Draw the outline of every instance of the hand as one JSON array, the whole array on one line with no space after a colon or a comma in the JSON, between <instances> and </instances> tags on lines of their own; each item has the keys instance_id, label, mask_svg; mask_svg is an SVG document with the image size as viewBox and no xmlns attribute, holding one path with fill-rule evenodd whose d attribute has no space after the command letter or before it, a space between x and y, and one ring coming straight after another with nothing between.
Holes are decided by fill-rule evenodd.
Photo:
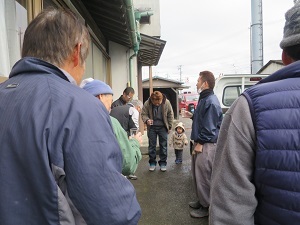
<instances>
[{"instance_id":1,"label":"hand","mask_svg":"<svg viewBox=\"0 0 300 225\"><path fill-rule=\"evenodd\" d=\"M193 116L193 115L194 114L188 111L185 111L185 116L183 117L190 118Z\"/></svg>"},{"instance_id":2,"label":"hand","mask_svg":"<svg viewBox=\"0 0 300 225\"><path fill-rule=\"evenodd\" d=\"M141 132L138 132L137 134L130 138L133 138L137 140L140 144L141 146L143 142L142 137L142 136Z\"/></svg>"},{"instance_id":3,"label":"hand","mask_svg":"<svg viewBox=\"0 0 300 225\"><path fill-rule=\"evenodd\" d=\"M153 126L153 120L149 119L147 121L147 125L151 126L152 124Z\"/></svg>"},{"instance_id":4,"label":"hand","mask_svg":"<svg viewBox=\"0 0 300 225\"><path fill-rule=\"evenodd\" d=\"M202 145L198 143L197 143L194 148L195 153L201 153L203 149L203 145Z\"/></svg>"}]
</instances>

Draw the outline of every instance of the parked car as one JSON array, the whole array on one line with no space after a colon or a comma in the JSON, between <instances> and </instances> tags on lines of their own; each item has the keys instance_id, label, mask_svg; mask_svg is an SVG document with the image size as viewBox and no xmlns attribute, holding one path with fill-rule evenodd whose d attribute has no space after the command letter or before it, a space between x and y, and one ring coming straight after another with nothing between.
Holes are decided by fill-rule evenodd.
<instances>
[{"instance_id":1,"label":"parked car","mask_svg":"<svg viewBox=\"0 0 300 225\"><path fill-rule=\"evenodd\" d=\"M179 113L183 109L192 113L194 113L194 111L197 105L199 97L199 94L197 93L184 93L179 95Z\"/></svg>"}]
</instances>

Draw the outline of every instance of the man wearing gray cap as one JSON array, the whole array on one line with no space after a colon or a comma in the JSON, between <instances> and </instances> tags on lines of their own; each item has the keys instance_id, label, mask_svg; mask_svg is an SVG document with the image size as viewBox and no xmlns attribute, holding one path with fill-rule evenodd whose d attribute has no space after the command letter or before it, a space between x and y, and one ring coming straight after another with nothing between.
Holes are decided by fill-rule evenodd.
<instances>
[{"instance_id":1,"label":"man wearing gray cap","mask_svg":"<svg viewBox=\"0 0 300 225\"><path fill-rule=\"evenodd\" d=\"M214 163L211 187L210 224L251 225L255 224L266 225L276 225L281 224L298 225L300 220L300 86L300 3L296 3L285 15L286 20L283 39L280 44L282 50L282 61L287 66L262 80L256 85L246 90L234 103L225 115L221 126Z\"/></svg>"}]
</instances>

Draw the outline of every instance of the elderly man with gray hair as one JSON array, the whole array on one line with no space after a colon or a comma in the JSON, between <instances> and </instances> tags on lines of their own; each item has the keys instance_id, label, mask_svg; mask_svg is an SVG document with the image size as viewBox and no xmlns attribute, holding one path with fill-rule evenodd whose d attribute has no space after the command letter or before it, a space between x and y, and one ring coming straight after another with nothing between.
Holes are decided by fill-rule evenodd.
<instances>
[{"instance_id":1,"label":"elderly man with gray hair","mask_svg":"<svg viewBox=\"0 0 300 225\"><path fill-rule=\"evenodd\" d=\"M1 201L0 212L0 223L7 225L24 224L39 225L50 224L54 225L71 224L82 225L93 224L136 225L141 215L141 210L136 198L134 187L121 173L122 165L122 153L112 129L110 117L105 107L94 97L77 86L80 82L84 73L90 43L89 30L76 15L69 10L49 8L43 11L32 20L25 31L22 52L22 58L13 67L8 80L0 84L0 125L1 129L0 142L0 197Z\"/></svg>"},{"instance_id":2,"label":"elderly man with gray hair","mask_svg":"<svg viewBox=\"0 0 300 225\"><path fill-rule=\"evenodd\" d=\"M129 113L132 117L132 119L134 123L138 130L139 128L139 116L141 111L143 107L143 103L139 100L137 99L135 99L130 102L126 104L133 107L130 107L129 109Z\"/></svg>"}]
</instances>

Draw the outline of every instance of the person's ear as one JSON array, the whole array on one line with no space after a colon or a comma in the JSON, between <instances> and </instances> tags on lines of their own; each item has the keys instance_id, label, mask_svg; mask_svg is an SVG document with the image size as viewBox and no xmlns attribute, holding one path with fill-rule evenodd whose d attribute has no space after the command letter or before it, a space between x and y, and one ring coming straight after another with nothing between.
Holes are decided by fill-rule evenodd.
<instances>
[{"instance_id":1,"label":"person's ear","mask_svg":"<svg viewBox=\"0 0 300 225\"><path fill-rule=\"evenodd\" d=\"M205 81L204 84L204 88L207 88L208 90L209 86L209 85L207 81Z\"/></svg>"},{"instance_id":2,"label":"person's ear","mask_svg":"<svg viewBox=\"0 0 300 225\"><path fill-rule=\"evenodd\" d=\"M286 52L284 49L282 52L282 61L284 65L288 65L294 62L295 60L290 57Z\"/></svg>"},{"instance_id":3,"label":"person's ear","mask_svg":"<svg viewBox=\"0 0 300 225\"><path fill-rule=\"evenodd\" d=\"M75 46L75 47L73 51L73 55L72 60L73 58L74 67L78 66L80 63L80 59L81 45L83 44L79 43Z\"/></svg>"}]
</instances>

